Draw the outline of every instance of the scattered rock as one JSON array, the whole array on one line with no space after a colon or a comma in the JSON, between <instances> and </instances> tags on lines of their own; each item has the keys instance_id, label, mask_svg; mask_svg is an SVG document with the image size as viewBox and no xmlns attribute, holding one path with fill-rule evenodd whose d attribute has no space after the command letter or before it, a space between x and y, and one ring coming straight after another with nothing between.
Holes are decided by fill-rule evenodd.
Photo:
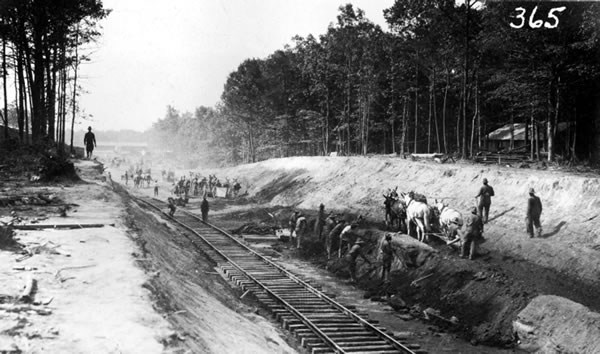
<instances>
[{"instance_id":1,"label":"scattered rock","mask_svg":"<svg viewBox=\"0 0 600 354\"><path fill-rule=\"evenodd\" d=\"M414 317L412 315L408 314L396 314L396 318L397 317L405 321L409 321L414 319Z\"/></svg>"},{"instance_id":2,"label":"scattered rock","mask_svg":"<svg viewBox=\"0 0 600 354\"><path fill-rule=\"evenodd\" d=\"M424 317L427 320L431 320L430 315L433 315L437 317L440 317L441 312L438 310L437 310L430 307L423 311Z\"/></svg>"},{"instance_id":3,"label":"scattered rock","mask_svg":"<svg viewBox=\"0 0 600 354\"><path fill-rule=\"evenodd\" d=\"M487 277L486 273L482 271L478 272L477 272L473 277L474 280L479 281L485 280Z\"/></svg>"},{"instance_id":4,"label":"scattered rock","mask_svg":"<svg viewBox=\"0 0 600 354\"><path fill-rule=\"evenodd\" d=\"M14 234L13 229L11 225L0 225L0 246L10 244L13 242L13 236Z\"/></svg>"},{"instance_id":5,"label":"scattered rock","mask_svg":"<svg viewBox=\"0 0 600 354\"><path fill-rule=\"evenodd\" d=\"M0 336L0 353L7 354L16 354L21 353L21 351L17 345L14 342L12 338L5 336Z\"/></svg>"},{"instance_id":6,"label":"scattered rock","mask_svg":"<svg viewBox=\"0 0 600 354\"><path fill-rule=\"evenodd\" d=\"M407 331L402 331L400 332L393 332L393 335L396 339L401 340L405 340L415 337L415 333Z\"/></svg>"},{"instance_id":7,"label":"scattered rock","mask_svg":"<svg viewBox=\"0 0 600 354\"><path fill-rule=\"evenodd\" d=\"M400 296L392 295L387 301L388 303L393 309L397 311L401 309L405 309L407 306L404 300L399 297Z\"/></svg>"}]
</instances>

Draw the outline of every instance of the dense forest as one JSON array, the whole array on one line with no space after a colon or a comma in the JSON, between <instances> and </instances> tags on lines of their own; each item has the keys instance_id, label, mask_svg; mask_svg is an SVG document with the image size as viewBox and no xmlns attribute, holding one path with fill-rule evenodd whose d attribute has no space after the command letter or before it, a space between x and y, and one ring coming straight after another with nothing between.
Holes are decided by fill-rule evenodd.
<instances>
[{"instance_id":1,"label":"dense forest","mask_svg":"<svg viewBox=\"0 0 600 354\"><path fill-rule=\"evenodd\" d=\"M440 152L469 158L491 148L487 140L488 134L498 128L509 126L510 140L502 149L552 161L597 161L600 149L600 4L593 2L514 2L435 0L398 0L384 12L387 28L383 29L369 20L361 10L349 5L342 5L325 34L293 37L293 43L272 53L267 58L248 58L227 77L219 103L214 107L199 107L193 112L181 112L169 106L165 115L148 133L157 147L189 156L206 156L217 161L232 163L249 162L272 157L299 155L420 153ZM99 22L109 14L100 0L2 0L0 4L1 66L3 95L0 115L4 140L14 144L44 144L69 145L68 131L73 130L79 110L77 102L80 90L77 74L81 63L90 59L80 50L100 36ZM524 142L517 144L513 141L519 126L525 126ZM17 133L9 137L9 126Z\"/></svg>"},{"instance_id":2,"label":"dense forest","mask_svg":"<svg viewBox=\"0 0 600 354\"><path fill-rule=\"evenodd\" d=\"M77 77L80 64L90 59L79 50L100 36L98 22L109 14L109 10L104 9L101 0L64 0L60 1L40 0L1 0L0 5L0 25L2 68L3 105L0 109L1 123L5 129L0 133L8 146L23 145L47 146L55 144L61 153L67 145L73 146L72 136L79 108L77 104L79 94ZM69 130L71 139L67 138Z\"/></svg>"},{"instance_id":3,"label":"dense forest","mask_svg":"<svg viewBox=\"0 0 600 354\"><path fill-rule=\"evenodd\" d=\"M159 147L187 154L210 155L213 159L235 163L302 154L324 155L333 152L346 155L357 154L422 153L437 152L469 158L486 149L486 133L503 126L511 126L511 136L507 151L517 150L511 138L517 123L525 124L525 143L519 151L552 161L590 160L596 142L600 89L600 5L592 2L496 2L440 0L398 0L383 13L389 28L384 30L367 19L362 11L348 4L340 7L336 21L322 35L295 36L293 44L276 51L265 58L249 58L227 77L219 104L215 107L200 107L194 112L180 112L168 106L166 116L153 126L151 133Z\"/></svg>"}]
</instances>

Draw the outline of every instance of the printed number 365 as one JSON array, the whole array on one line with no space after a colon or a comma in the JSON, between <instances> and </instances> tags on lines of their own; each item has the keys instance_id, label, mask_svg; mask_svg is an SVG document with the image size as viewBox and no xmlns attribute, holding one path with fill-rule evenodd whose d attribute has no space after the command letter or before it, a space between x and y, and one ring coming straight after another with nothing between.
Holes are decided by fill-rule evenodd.
<instances>
[{"instance_id":1,"label":"printed number 365","mask_svg":"<svg viewBox=\"0 0 600 354\"><path fill-rule=\"evenodd\" d=\"M557 27L559 23L559 20L555 13L564 11L567 8L564 6L550 9L548 13L548 17L549 21L545 23L542 19L534 20L534 18L538 8L539 7L535 6L530 14L528 23L530 28L535 29L540 28L543 26L548 29L552 29ZM524 7L519 7L514 10L520 12L514 17L520 21L520 23L515 24L511 22L510 25L512 28L519 29L523 27L527 21L525 17L527 11Z\"/></svg>"}]
</instances>

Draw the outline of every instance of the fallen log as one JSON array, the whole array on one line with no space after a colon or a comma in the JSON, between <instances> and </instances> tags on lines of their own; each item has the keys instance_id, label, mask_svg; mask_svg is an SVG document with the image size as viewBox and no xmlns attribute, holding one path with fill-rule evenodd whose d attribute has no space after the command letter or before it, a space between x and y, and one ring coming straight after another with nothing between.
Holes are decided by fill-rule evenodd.
<instances>
[{"instance_id":1,"label":"fallen log","mask_svg":"<svg viewBox=\"0 0 600 354\"><path fill-rule=\"evenodd\" d=\"M19 297L19 301L28 303L32 301L33 299L33 293L35 286L36 281L35 280L31 274L28 274L27 277L24 289Z\"/></svg>"},{"instance_id":2,"label":"fallen log","mask_svg":"<svg viewBox=\"0 0 600 354\"><path fill-rule=\"evenodd\" d=\"M48 315L53 314L51 310L41 307L34 306L29 304L0 304L0 311L3 311L15 313L33 311L40 315Z\"/></svg>"},{"instance_id":3,"label":"fallen log","mask_svg":"<svg viewBox=\"0 0 600 354\"><path fill-rule=\"evenodd\" d=\"M69 229L92 228L100 228L106 226L115 226L115 224L28 224L24 225L14 225L13 228L17 230L31 230L52 229Z\"/></svg>"},{"instance_id":4,"label":"fallen log","mask_svg":"<svg viewBox=\"0 0 600 354\"><path fill-rule=\"evenodd\" d=\"M438 157L439 158L444 156L443 154L439 153L413 153L412 152L411 157L416 158L434 158Z\"/></svg>"},{"instance_id":5,"label":"fallen log","mask_svg":"<svg viewBox=\"0 0 600 354\"><path fill-rule=\"evenodd\" d=\"M418 283L434 275L434 273L431 273L427 275L419 278L415 280L410 283L410 286L415 287L419 284Z\"/></svg>"}]
</instances>

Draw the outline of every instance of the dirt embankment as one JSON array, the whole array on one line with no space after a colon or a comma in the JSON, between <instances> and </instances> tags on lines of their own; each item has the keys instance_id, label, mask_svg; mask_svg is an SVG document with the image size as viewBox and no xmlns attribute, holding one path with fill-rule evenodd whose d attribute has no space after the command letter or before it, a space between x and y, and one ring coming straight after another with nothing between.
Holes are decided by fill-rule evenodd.
<instances>
[{"instance_id":1,"label":"dirt embankment","mask_svg":"<svg viewBox=\"0 0 600 354\"><path fill-rule=\"evenodd\" d=\"M451 207L465 213L475 202L475 198L483 178L487 178L495 190L490 213L490 222L486 227L487 242L484 247L544 267L548 267L597 286L600 279L600 255L600 220L597 216L600 209L600 180L597 176L575 175L558 172L463 164L439 164L384 157L361 158L321 157L299 157L283 159L276 159L217 171L218 176L238 177L250 197L267 202L271 205L293 206L304 209L317 209L321 202L330 210L345 210L377 220L383 220L384 214L382 193L388 188L398 187L399 191L415 191L425 194L430 200L441 199ZM528 239L525 230L525 214L529 187L534 187L543 204L542 224L544 232L541 239Z\"/></svg>"},{"instance_id":2,"label":"dirt embankment","mask_svg":"<svg viewBox=\"0 0 600 354\"><path fill-rule=\"evenodd\" d=\"M597 216L600 204L600 179L594 176L574 175L558 172L461 164L440 164L410 161L389 157L355 158L314 157L271 160L217 171L219 177L239 177L250 200L272 206L296 207L308 211L317 210L320 203L325 204L327 210L336 210L355 215L362 214L373 224L383 221L384 214L382 193L388 188L398 187L399 191L416 191L424 194L430 199L442 199L452 207L464 213L472 206L483 178L487 178L496 191L485 233L487 241L481 248L484 256L473 262L458 258L455 252L438 244L437 251L425 256L413 255L394 265L393 287L411 304L436 308L446 317L455 316L460 319L460 331L475 342L503 345L515 342L512 323L532 299L541 294L559 295L580 303L596 311L600 310L600 301L596 295L600 276L600 239L597 232L600 222ZM534 187L543 204L542 224L544 229L542 238L529 239L525 232L524 219L528 190ZM370 256L377 257L376 244L384 232L374 230L362 233L371 241ZM372 288L380 286L374 272L371 282L363 281ZM416 286L410 286L414 279L431 275ZM280 214L280 221L285 224L285 216ZM358 271L370 271L366 265Z\"/></svg>"}]
</instances>

